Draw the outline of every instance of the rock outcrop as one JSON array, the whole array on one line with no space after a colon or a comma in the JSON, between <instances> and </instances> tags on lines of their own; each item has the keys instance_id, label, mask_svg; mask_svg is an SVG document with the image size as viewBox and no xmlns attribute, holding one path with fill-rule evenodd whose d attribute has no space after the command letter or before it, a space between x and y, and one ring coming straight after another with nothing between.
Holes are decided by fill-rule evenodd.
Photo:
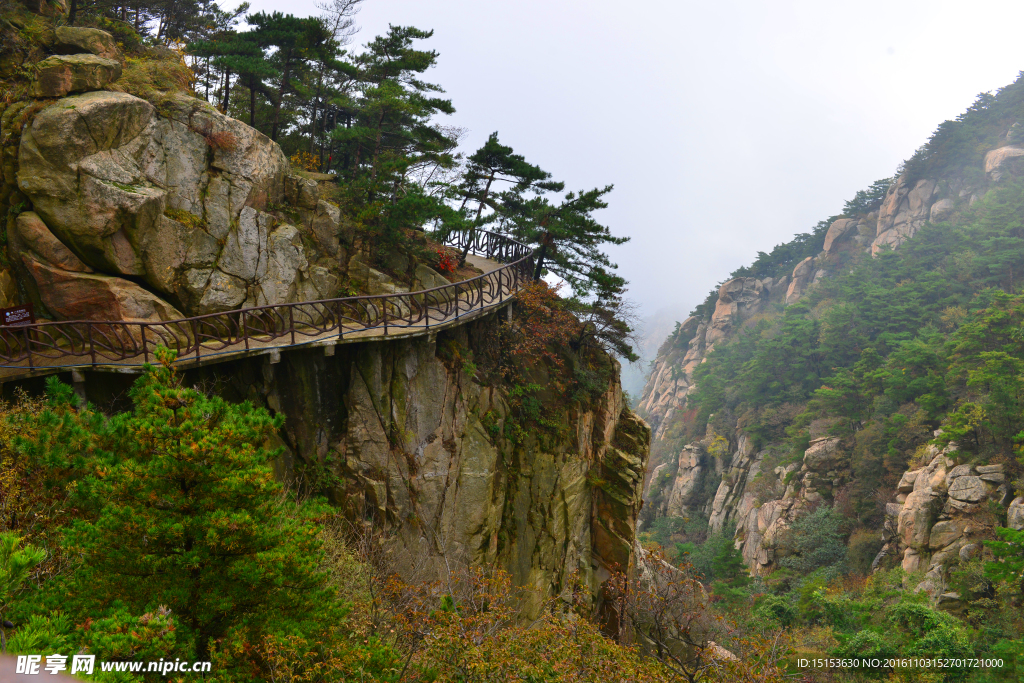
<instances>
[{"instance_id":1,"label":"rock outcrop","mask_svg":"<svg viewBox=\"0 0 1024 683\"><path fill-rule=\"evenodd\" d=\"M526 611L533 616L565 588L574 572L590 588L595 609L602 609L601 586L615 570L629 570L634 562L635 533L648 454L649 428L625 407L616 377L601 397L575 408L560 406L550 397L541 397L547 418L568 426L558 436L532 429L518 441L511 438L513 417L505 391L467 373L462 363L450 362L452 348L484 365L503 316L492 315L427 339L340 345L330 358L318 349L288 351L275 366L258 357L188 371L184 381L215 387L229 400L251 400L287 417L282 435L286 451L279 464L281 477L296 479L327 469L330 499L356 522L371 520L387 533L386 547L395 566L408 576L428 577L439 572L445 561L504 566L517 584L526 588Z\"/></svg>"},{"instance_id":2,"label":"rock outcrop","mask_svg":"<svg viewBox=\"0 0 1024 683\"><path fill-rule=\"evenodd\" d=\"M705 341L708 346L712 346L716 342L725 338L743 322L749 319L762 310L770 288L766 288L763 283L755 278L735 278L722 284L719 290L716 306L706 333Z\"/></svg>"},{"instance_id":3,"label":"rock outcrop","mask_svg":"<svg viewBox=\"0 0 1024 683\"><path fill-rule=\"evenodd\" d=\"M803 296L807 289L814 280L816 271L814 257L807 257L795 267L792 274L792 278L786 293L785 302L787 305L793 303Z\"/></svg>"},{"instance_id":4,"label":"rock outcrop","mask_svg":"<svg viewBox=\"0 0 1024 683\"><path fill-rule=\"evenodd\" d=\"M884 244L894 248L911 238L928 220L932 202L936 195L937 185L936 180L924 179L909 182L905 176L901 176L889 189L880 207L875 238L871 246L872 254L876 254Z\"/></svg>"},{"instance_id":5,"label":"rock outcrop","mask_svg":"<svg viewBox=\"0 0 1024 683\"><path fill-rule=\"evenodd\" d=\"M55 32L54 55L37 64L34 95L54 99L8 105L0 119L0 143L3 147L2 201L18 225L9 224L9 256L27 298L40 306L42 315L61 319L85 309L72 299L80 293L108 304L92 309L89 318L149 310L157 317L213 313L243 307L336 297L345 276L355 234L343 221L338 207L322 199L316 181L291 175L289 163L278 145L251 127L226 116L207 103L182 94L168 94L153 102L125 93L100 90L120 77L121 56L111 35L95 29L61 27ZM121 305L136 297L137 307Z\"/></svg>"},{"instance_id":6,"label":"rock outcrop","mask_svg":"<svg viewBox=\"0 0 1024 683\"><path fill-rule=\"evenodd\" d=\"M984 505L989 501L1008 507L1008 523L1014 512L1010 502L1011 492L1002 464L984 465L956 464L946 451L938 452L932 446L933 458L925 467L905 472L899 483L897 503L893 511L896 518L896 533L882 536L886 543L879 555L902 557L902 568L908 572L924 571L924 579L915 587L926 592L936 600L945 593L950 572L953 567L984 552L981 541L992 537L992 522L982 513ZM947 450L955 454L955 446Z\"/></svg>"},{"instance_id":7,"label":"rock outcrop","mask_svg":"<svg viewBox=\"0 0 1024 683\"><path fill-rule=\"evenodd\" d=\"M51 98L63 96L74 93L98 90L115 81L121 76L121 65L118 61L89 54L54 55L36 64L36 77L31 94L35 97Z\"/></svg>"},{"instance_id":8,"label":"rock outcrop","mask_svg":"<svg viewBox=\"0 0 1024 683\"><path fill-rule=\"evenodd\" d=\"M703 319L693 316L682 322L677 332L663 347L646 384L639 410L658 435L660 427L667 425L670 417L683 405L692 388L693 371L717 342L724 340L753 321L768 308L769 304L784 302L787 279L734 278L722 284L719 288L714 311Z\"/></svg>"}]
</instances>

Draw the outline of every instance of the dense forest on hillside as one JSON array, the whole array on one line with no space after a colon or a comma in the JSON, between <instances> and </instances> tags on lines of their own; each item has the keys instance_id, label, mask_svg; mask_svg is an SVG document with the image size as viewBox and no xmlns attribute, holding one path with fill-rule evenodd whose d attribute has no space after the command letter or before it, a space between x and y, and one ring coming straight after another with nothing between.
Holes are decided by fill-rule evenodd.
<instances>
[{"instance_id":1,"label":"dense forest on hillside","mask_svg":"<svg viewBox=\"0 0 1024 683\"><path fill-rule=\"evenodd\" d=\"M915 671L908 680L1017 680L1024 655L1021 649L1024 531L1007 528L1005 507L995 504L970 519L991 531L986 558L955 567L949 584L957 603L940 608L923 594L902 590L921 581L890 561L875 559L894 519L889 511L907 472L927 466L940 448L965 466L999 467L1019 495L1024 487L1024 183L1013 175L962 203L942 220L927 223L895 251L885 246L873 257L862 248L820 257L828 273L794 303L772 302L707 354L693 370L693 388L682 409L669 417L653 459L671 463L652 484L647 513L664 505L675 473L671 460L686 443L702 439L712 456L718 439L724 453L740 434L764 455L757 477L745 485L755 505L782 497L809 448L825 439L841 446L850 479L834 497L789 527L788 545L793 552L741 594L757 594L752 603L792 629L803 649L848 657L942 654L949 657L1001 657L1012 664L1001 670ZM921 178L937 178L938 193L952 183L981 187L986 151L1019 141L1019 121L1024 120L1023 78L993 94L984 94L957 120L945 122L897 174L908 187ZM732 550L734 526L709 531L707 515L648 518L645 538L681 561L694 562L727 596L737 594L724 563ZM844 218L874 217L897 177L880 180L848 201L843 211L732 274L733 278L785 278L801 260L818 256L829 227ZM692 325L680 325L660 349L662 358L682 357L698 330ZM709 320L719 297L717 289L690 315ZM714 499L719 482L711 479L701 501ZM772 469L786 474L777 483Z\"/></svg>"}]
</instances>

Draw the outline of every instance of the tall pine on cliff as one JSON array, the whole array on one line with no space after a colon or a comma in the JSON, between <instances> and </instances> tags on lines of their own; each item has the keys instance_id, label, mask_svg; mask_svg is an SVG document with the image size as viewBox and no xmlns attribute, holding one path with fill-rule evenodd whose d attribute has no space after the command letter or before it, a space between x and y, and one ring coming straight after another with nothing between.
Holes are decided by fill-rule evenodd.
<instances>
[{"instance_id":1,"label":"tall pine on cliff","mask_svg":"<svg viewBox=\"0 0 1024 683\"><path fill-rule=\"evenodd\" d=\"M229 650L236 643L258 644L270 633L310 635L321 631L343 615L320 568L323 559L315 518L326 511L314 502L296 506L282 491L269 463L276 454L265 446L283 421L247 403L232 404L181 385L170 367L173 355L162 348L157 353L163 364L149 371L130 391L134 409L106 420L87 410L72 410L70 388L51 380L50 408L38 416L38 438L20 443L30 462L62 470L73 493L73 499L84 515L69 527L65 541L68 553L81 558L75 572L44 586L42 602L59 596L60 609L72 615L77 622L113 614L119 623L134 616L166 610L176 627L180 655L208 660L216 642Z\"/></svg>"}]
</instances>

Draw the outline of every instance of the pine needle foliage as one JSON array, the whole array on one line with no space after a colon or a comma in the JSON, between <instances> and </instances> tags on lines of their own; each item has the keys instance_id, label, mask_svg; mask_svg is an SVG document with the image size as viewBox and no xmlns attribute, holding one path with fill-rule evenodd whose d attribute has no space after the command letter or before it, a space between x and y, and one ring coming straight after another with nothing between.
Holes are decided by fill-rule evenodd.
<instances>
[{"instance_id":1,"label":"pine needle foliage","mask_svg":"<svg viewBox=\"0 0 1024 683\"><path fill-rule=\"evenodd\" d=\"M156 355L162 364L147 371L130 392L134 410L106 419L87 409L73 411L70 391L54 391L40 422L49 426L37 440L21 444L35 462L75 462L77 480L66 483L85 515L70 526L64 542L83 562L68 582L73 604L84 613L99 615L116 604L137 615L166 605L181 630L179 641L189 642L196 658L207 659L217 640L246 633L256 637L270 629L304 631L311 627L311 615L329 616L333 602L320 568L321 550L316 519L325 509L317 503L291 503L274 478L271 463L277 452L266 447L283 421L248 403L231 404L182 385L171 367L173 353L161 348Z\"/></svg>"}]
</instances>

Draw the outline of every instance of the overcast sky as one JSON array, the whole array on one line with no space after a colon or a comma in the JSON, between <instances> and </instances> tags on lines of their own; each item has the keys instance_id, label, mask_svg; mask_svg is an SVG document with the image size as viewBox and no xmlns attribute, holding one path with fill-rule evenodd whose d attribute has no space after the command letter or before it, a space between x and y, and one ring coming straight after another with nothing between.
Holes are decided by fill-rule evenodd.
<instances>
[{"instance_id":1,"label":"overcast sky","mask_svg":"<svg viewBox=\"0 0 1024 683\"><path fill-rule=\"evenodd\" d=\"M465 147L472 152L496 129L502 140L576 190L614 183L609 207L600 217L617 233L633 240L611 252L631 284L631 295L648 315L669 304L689 310L733 270L841 209L844 201L877 179L888 175L923 142L938 123L961 113L979 93L1009 84L1024 67L1024 42L1019 39L1024 3L983 1L858 0L854 2L789 1L517 0L364 0L356 43L363 44L395 23L436 31L425 45L440 52L439 65L428 77L446 88L457 110L449 122L469 129ZM252 0L253 9L305 15L316 13L315 0Z\"/></svg>"}]
</instances>

